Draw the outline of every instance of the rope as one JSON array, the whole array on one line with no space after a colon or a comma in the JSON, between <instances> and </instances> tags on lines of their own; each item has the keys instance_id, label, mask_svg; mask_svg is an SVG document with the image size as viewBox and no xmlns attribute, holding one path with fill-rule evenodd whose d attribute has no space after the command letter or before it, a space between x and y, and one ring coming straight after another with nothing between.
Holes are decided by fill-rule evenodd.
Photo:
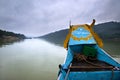
<instances>
[{"instance_id":1,"label":"rope","mask_svg":"<svg viewBox=\"0 0 120 80\"><path fill-rule=\"evenodd\" d=\"M97 64L95 64L87 60L87 56L86 56L82 54L77 54L76 56L75 54L75 58L79 61L82 61L83 60L89 64L94 65L92 66L103 67L101 68L105 67Z\"/></svg>"},{"instance_id":2,"label":"rope","mask_svg":"<svg viewBox=\"0 0 120 80\"><path fill-rule=\"evenodd\" d=\"M83 56L84 61L85 61L90 64L98 67L103 67L105 66L98 65L93 63L89 61L85 58Z\"/></svg>"}]
</instances>

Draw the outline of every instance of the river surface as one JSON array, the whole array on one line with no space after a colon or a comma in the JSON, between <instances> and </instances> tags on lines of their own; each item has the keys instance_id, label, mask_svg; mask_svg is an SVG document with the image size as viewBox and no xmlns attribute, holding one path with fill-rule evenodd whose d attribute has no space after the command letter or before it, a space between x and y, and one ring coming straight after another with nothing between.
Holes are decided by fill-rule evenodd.
<instances>
[{"instance_id":1,"label":"river surface","mask_svg":"<svg viewBox=\"0 0 120 80\"><path fill-rule=\"evenodd\" d=\"M40 39L26 39L26 40L8 45L7 45L0 47L0 80L55 80L57 79L58 69L59 71L58 65L63 63L67 52L64 48L51 43L45 41ZM112 56L113 56L115 60L117 60L120 64L120 43L118 43L106 42L105 47L104 47L107 52Z\"/></svg>"}]
</instances>

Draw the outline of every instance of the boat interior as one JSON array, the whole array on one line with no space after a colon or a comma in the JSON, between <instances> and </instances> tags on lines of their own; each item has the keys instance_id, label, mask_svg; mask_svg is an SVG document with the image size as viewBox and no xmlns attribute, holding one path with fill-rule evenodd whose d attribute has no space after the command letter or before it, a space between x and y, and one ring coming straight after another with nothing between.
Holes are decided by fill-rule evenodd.
<instances>
[{"instance_id":1,"label":"boat interior","mask_svg":"<svg viewBox=\"0 0 120 80\"><path fill-rule=\"evenodd\" d=\"M70 67L70 70L73 71L100 71L111 70L115 69L113 68L115 67L105 62L97 60L92 60L86 59L88 60L84 60L78 61L80 60L73 59L72 64Z\"/></svg>"},{"instance_id":2,"label":"boat interior","mask_svg":"<svg viewBox=\"0 0 120 80\"><path fill-rule=\"evenodd\" d=\"M105 62L101 61L98 60L97 57L98 52L96 50L95 52L94 45L80 45L82 46L78 45L74 45L76 46L72 46L70 47L72 51L74 54L74 55L73 59L71 63L72 63L69 68L70 68L71 71L101 71L110 70L114 70L114 66L111 65ZM88 48L85 48L86 47Z\"/></svg>"}]
</instances>

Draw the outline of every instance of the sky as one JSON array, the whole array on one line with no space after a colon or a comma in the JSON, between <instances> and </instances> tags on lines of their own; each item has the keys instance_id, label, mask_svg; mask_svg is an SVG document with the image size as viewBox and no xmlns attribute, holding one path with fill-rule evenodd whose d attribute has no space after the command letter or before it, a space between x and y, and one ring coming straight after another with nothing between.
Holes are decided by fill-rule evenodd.
<instances>
[{"instance_id":1,"label":"sky","mask_svg":"<svg viewBox=\"0 0 120 80\"><path fill-rule=\"evenodd\" d=\"M112 21L115 21L120 22L120 0L0 0L0 29L1 29L18 33L21 33L27 36L39 36L43 35L60 30L64 29L69 28L69 21L71 21L71 24L86 24L84 23L90 24L94 18L95 20L96 18L96 24Z\"/></svg>"}]
</instances>

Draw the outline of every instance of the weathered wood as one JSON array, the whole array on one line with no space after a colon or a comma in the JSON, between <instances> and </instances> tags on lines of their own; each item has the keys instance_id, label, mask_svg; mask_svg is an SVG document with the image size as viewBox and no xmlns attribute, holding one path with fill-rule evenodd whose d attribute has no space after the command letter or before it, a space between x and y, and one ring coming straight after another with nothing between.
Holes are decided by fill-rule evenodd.
<instances>
[{"instance_id":1,"label":"weathered wood","mask_svg":"<svg viewBox=\"0 0 120 80\"><path fill-rule=\"evenodd\" d=\"M102 68L107 69L113 69L113 66L102 67L92 66L72 66L69 68L73 68L86 69L97 69L95 68L100 69Z\"/></svg>"},{"instance_id":2,"label":"weathered wood","mask_svg":"<svg viewBox=\"0 0 120 80\"><path fill-rule=\"evenodd\" d=\"M109 64L106 63L102 61L94 60L96 61L87 61L89 62L83 61L78 61L80 62L76 61L78 62L74 61L72 62L72 66L70 67L71 71L101 71L112 70L114 67Z\"/></svg>"}]
</instances>

